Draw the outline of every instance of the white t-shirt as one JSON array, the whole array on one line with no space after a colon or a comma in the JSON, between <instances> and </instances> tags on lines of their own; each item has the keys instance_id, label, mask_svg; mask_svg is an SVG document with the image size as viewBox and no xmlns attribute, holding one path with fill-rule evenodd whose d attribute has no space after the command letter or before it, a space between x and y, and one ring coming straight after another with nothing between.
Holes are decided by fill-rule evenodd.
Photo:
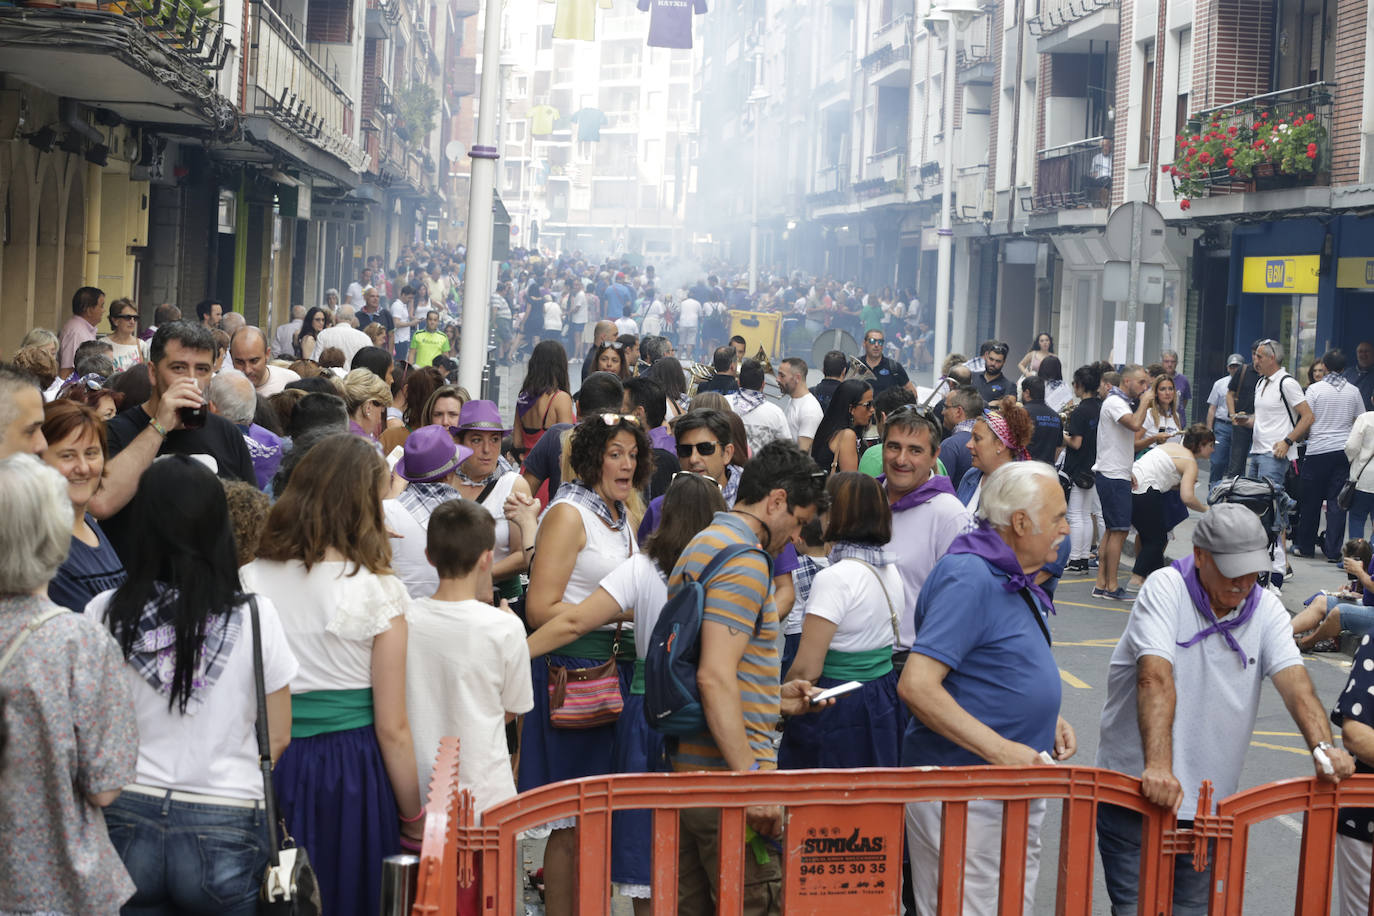
<instances>
[{"instance_id":1,"label":"white t-shirt","mask_svg":"<svg viewBox=\"0 0 1374 916\"><path fill-rule=\"evenodd\" d=\"M638 336L639 331L638 326L634 319L629 317L622 317L615 320L618 333L622 335L627 334Z\"/></svg>"},{"instance_id":2,"label":"white t-shirt","mask_svg":"<svg viewBox=\"0 0 1374 916\"><path fill-rule=\"evenodd\" d=\"M622 611L632 610L634 614L633 630L637 656L644 659L648 651L653 629L667 599L667 580L652 559L642 552L637 552L614 569L602 580L601 585L621 607Z\"/></svg>"},{"instance_id":3,"label":"white t-shirt","mask_svg":"<svg viewBox=\"0 0 1374 916\"><path fill-rule=\"evenodd\" d=\"M289 369L268 364L263 385L256 389L257 394L267 397L274 395L283 391L287 384L299 380L299 374Z\"/></svg>"},{"instance_id":4,"label":"white t-shirt","mask_svg":"<svg viewBox=\"0 0 1374 916\"><path fill-rule=\"evenodd\" d=\"M410 602L401 581L394 575L379 576L345 561L320 561L307 572L303 563L296 560L284 562L259 559L239 570L244 589L265 596L278 607L290 609L280 617L289 646L301 665L298 674L291 679L291 693L370 688L373 638L389 629L393 618L404 615Z\"/></svg>"},{"instance_id":5,"label":"white t-shirt","mask_svg":"<svg viewBox=\"0 0 1374 916\"><path fill-rule=\"evenodd\" d=\"M1092 469L1110 479L1129 480L1134 454L1134 431L1119 422L1122 417L1130 416L1133 412L1127 399L1110 394L1102 403L1097 435L1097 457Z\"/></svg>"},{"instance_id":6,"label":"white t-shirt","mask_svg":"<svg viewBox=\"0 0 1374 916\"><path fill-rule=\"evenodd\" d=\"M805 612L836 624L837 628L829 646L831 650L849 652L864 651L894 645L893 614L900 620L901 610L907 606L901 577L895 563L872 568L878 576L856 560L840 560L817 572L813 580Z\"/></svg>"},{"instance_id":7,"label":"white t-shirt","mask_svg":"<svg viewBox=\"0 0 1374 916\"><path fill-rule=\"evenodd\" d=\"M1230 417L1226 402L1226 396L1231 378L1229 374L1215 381L1205 403L1216 407L1214 421L1229 421Z\"/></svg>"},{"instance_id":8,"label":"white t-shirt","mask_svg":"<svg viewBox=\"0 0 1374 916\"><path fill-rule=\"evenodd\" d=\"M390 313L392 317L394 326L394 339L397 344L405 343L411 340L412 328L408 326L403 327L402 324L411 321L410 309L402 299L395 299L390 306Z\"/></svg>"},{"instance_id":9,"label":"white t-shirt","mask_svg":"<svg viewBox=\"0 0 1374 916\"><path fill-rule=\"evenodd\" d=\"M663 327L663 320L666 313L666 309L660 300L655 299L646 307L644 315L644 335L660 335Z\"/></svg>"},{"instance_id":10,"label":"white t-shirt","mask_svg":"<svg viewBox=\"0 0 1374 916\"><path fill-rule=\"evenodd\" d=\"M694 328L698 326L702 307L700 302L690 297L681 300L679 304L679 312L678 325L683 328L690 327Z\"/></svg>"},{"instance_id":11,"label":"white t-shirt","mask_svg":"<svg viewBox=\"0 0 1374 916\"><path fill-rule=\"evenodd\" d=\"M570 321L575 323L584 324L588 321L588 298L585 291L579 291L573 298Z\"/></svg>"},{"instance_id":12,"label":"white t-shirt","mask_svg":"<svg viewBox=\"0 0 1374 916\"><path fill-rule=\"evenodd\" d=\"M800 398L788 397L783 401L783 410L789 427L790 437L795 440L802 438L814 439L815 433L823 417L823 411L814 395L808 392Z\"/></svg>"},{"instance_id":13,"label":"white t-shirt","mask_svg":"<svg viewBox=\"0 0 1374 916\"><path fill-rule=\"evenodd\" d=\"M974 522L972 514L953 494L940 493L921 505L893 513L892 537L887 549L897 557L896 567L903 583L905 603L898 608L901 639L900 649L909 649L914 642L916 633L914 612L919 593L937 561L947 552L954 539L969 530Z\"/></svg>"},{"instance_id":14,"label":"white t-shirt","mask_svg":"<svg viewBox=\"0 0 1374 916\"><path fill-rule=\"evenodd\" d=\"M351 305L357 310L361 310L365 304L365 300L363 295L364 289L360 282L354 280L347 288L345 294L345 304Z\"/></svg>"},{"instance_id":15,"label":"white t-shirt","mask_svg":"<svg viewBox=\"0 0 1374 916\"><path fill-rule=\"evenodd\" d=\"M1169 436L1166 442L1182 443L1182 426L1181 421L1177 414L1167 415L1162 414L1157 418L1154 410L1147 408L1142 425L1144 434L1153 435L1167 432Z\"/></svg>"},{"instance_id":16,"label":"white t-shirt","mask_svg":"<svg viewBox=\"0 0 1374 916\"><path fill-rule=\"evenodd\" d=\"M138 757L136 782L142 785L231 798L262 800L264 792L255 731L256 715L251 617L246 602L232 613L240 628L220 675L209 689L198 693L203 702L199 707L189 706L184 716L176 708L169 710L167 697L155 690L129 665L124 670L133 697L138 726ZM265 596L259 596L257 602L261 629L265 692L269 695L290 684L297 675L298 663L290 648L276 606ZM84 609L92 619L103 619L114 590L99 593Z\"/></svg>"},{"instance_id":17,"label":"white t-shirt","mask_svg":"<svg viewBox=\"0 0 1374 916\"><path fill-rule=\"evenodd\" d=\"M1256 387L1253 420L1253 435L1250 454L1271 454L1273 447L1291 433L1298 418L1297 407L1304 399L1304 394L1296 379L1282 369L1278 369L1273 375L1260 379Z\"/></svg>"},{"instance_id":18,"label":"white t-shirt","mask_svg":"<svg viewBox=\"0 0 1374 916\"><path fill-rule=\"evenodd\" d=\"M1280 599L1265 590L1252 617L1244 626L1230 631L1250 661L1243 669L1240 657L1218 633L1187 648L1179 647L1209 625L1190 599L1181 575L1170 566L1149 575L1135 602L1123 634L1110 659L1107 700L1103 709L1096 765L1140 777L1144 765L1137 706L1137 661L1144 655L1156 656L1172 663L1176 697L1173 726L1173 773L1186 792L1180 811L1191 815L1196 809L1198 788L1203 780L1212 780L1216 799L1235 793L1257 715L1263 680L1303 661L1293 641L1290 619Z\"/></svg>"},{"instance_id":19,"label":"white t-shirt","mask_svg":"<svg viewBox=\"0 0 1374 916\"><path fill-rule=\"evenodd\" d=\"M526 713L533 707L530 662L523 624L516 616L475 600L448 602L425 598L413 601L407 614L406 708L414 743L417 768L422 792L428 789L438 743L443 736L458 736L463 760L459 770L459 787L472 790L477 813L517 794L506 744L505 715Z\"/></svg>"},{"instance_id":20,"label":"white t-shirt","mask_svg":"<svg viewBox=\"0 0 1374 916\"><path fill-rule=\"evenodd\" d=\"M134 344L119 344L109 338L103 338L112 348L112 353L115 372L120 372L148 360L149 341L139 341Z\"/></svg>"},{"instance_id":21,"label":"white t-shirt","mask_svg":"<svg viewBox=\"0 0 1374 916\"><path fill-rule=\"evenodd\" d=\"M1338 376L1328 376L1307 389L1305 399L1313 411L1314 421L1310 428L1306 443L1306 454L1310 456L1343 451L1347 437L1355 421L1365 410L1362 397L1356 385Z\"/></svg>"},{"instance_id":22,"label":"white t-shirt","mask_svg":"<svg viewBox=\"0 0 1374 916\"><path fill-rule=\"evenodd\" d=\"M1151 489L1164 493L1179 487L1181 482L1181 474L1172 455L1161 447L1155 447L1146 451L1132 466L1133 494L1142 494Z\"/></svg>"},{"instance_id":23,"label":"white t-shirt","mask_svg":"<svg viewBox=\"0 0 1374 916\"><path fill-rule=\"evenodd\" d=\"M325 350L331 347L335 347L341 350L344 356L344 367L350 367L354 356L361 348L373 346L371 339L367 334L347 324L338 324L321 331L317 336L313 358L318 360Z\"/></svg>"}]
</instances>

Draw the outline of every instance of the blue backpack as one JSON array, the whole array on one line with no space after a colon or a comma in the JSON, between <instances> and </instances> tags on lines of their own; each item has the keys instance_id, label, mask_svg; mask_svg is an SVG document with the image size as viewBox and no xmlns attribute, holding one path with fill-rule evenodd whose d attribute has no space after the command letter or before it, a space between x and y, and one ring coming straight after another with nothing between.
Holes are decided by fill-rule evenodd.
<instances>
[{"instance_id":1,"label":"blue backpack","mask_svg":"<svg viewBox=\"0 0 1374 916\"><path fill-rule=\"evenodd\" d=\"M695 734L708 730L697 684L697 673L706 584L731 559L751 551L762 552L758 546L746 544L732 544L725 547L694 577L686 574L680 588L665 604L654 627L644 661L645 671L644 713L648 724L663 735L674 736ZM756 636L762 624L762 608L753 630ZM772 560L765 552L770 578L772 569Z\"/></svg>"}]
</instances>

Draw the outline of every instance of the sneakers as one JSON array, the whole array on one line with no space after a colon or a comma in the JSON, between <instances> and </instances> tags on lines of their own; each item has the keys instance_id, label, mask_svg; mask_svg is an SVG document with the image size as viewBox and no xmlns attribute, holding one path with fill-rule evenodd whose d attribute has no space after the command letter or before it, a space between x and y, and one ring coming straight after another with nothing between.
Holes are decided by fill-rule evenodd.
<instances>
[{"instance_id":1,"label":"sneakers","mask_svg":"<svg viewBox=\"0 0 1374 916\"><path fill-rule=\"evenodd\" d=\"M1070 560L1065 567L1065 572L1086 573L1089 569L1088 562L1086 559Z\"/></svg>"},{"instance_id":2,"label":"sneakers","mask_svg":"<svg viewBox=\"0 0 1374 916\"><path fill-rule=\"evenodd\" d=\"M1100 599L1122 601L1130 600L1130 596L1125 588L1119 587L1112 591L1099 587L1095 587L1092 591L1092 597Z\"/></svg>"}]
</instances>

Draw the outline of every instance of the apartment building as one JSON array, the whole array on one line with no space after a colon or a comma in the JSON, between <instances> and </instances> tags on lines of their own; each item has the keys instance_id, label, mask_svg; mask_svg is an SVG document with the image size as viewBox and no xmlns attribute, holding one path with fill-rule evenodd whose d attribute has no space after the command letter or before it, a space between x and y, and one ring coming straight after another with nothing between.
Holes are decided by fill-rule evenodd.
<instances>
[{"instance_id":1,"label":"apartment building","mask_svg":"<svg viewBox=\"0 0 1374 916\"><path fill-rule=\"evenodd\" d=\"M800 143L807 149L802 203L765 183L764 213L777 209L805 243L771 249L777 267L855 280L868 288L911 287L927 310L934 297L942 167L951 162L954 246L952 348L967 352L993 333L1019 349L1048 329L1068 366L1096 357L1135 358L1121 346L1127 303L1104 299L1104 264L1130 257L1105 232L1113 210L1131 200L1155 206L1167 226L1146 245L1151 292L1137 308L1139 355L1153 361L1161 349L1180 350L1187 374L1205 380L1221 373L1226 355L1263 336L1284 342L1293 369L1325 350L1374 336L1374 314L1365 306L1374 287L1374 232L1365 216L1374 192L1370 141L1374 112L1369 85L1369 3L1349 0L1208 0L1171 4L1150 0L992 0L961 16L956 35L955 99L948 149L944 135L944 28L928 18L934 4L915 0L814 0L803 4L741 3L708 27L703 76L724 72L732 35L746 36L755 21L799 21L812 59L785 81L809 74L810 106ZM762 130L785 130L787 114L768 105ZM703 136L702 163L731 149ZM741 240L728 236L721 253L742 262ZM714 192L704 177L703 201Z\"/></svg>"},{"instance_id":2,"label":"apartment building","mask_svg":"<svg viewBox=\"0 0 1374 916\"><path fill-rule=\"evenodd\" d=\"M0 311L0 345L10 349L30 326L61 326L75 288L88 284L137 300L146 319L160 302L176 302L188 313L199 299L215 298L262 325L281 320L291 305L319 303L326 287L343 287L370 254L389 258L401 242L420 239L445 205L438 179L444 132L452 118L451 101L474 89L462 39L462 18L476 12L475 0L264 0L215 5L188 0L97 0L93 2L27 1L0 5L0 198L4 209L0 280L9 292ZM397 118L428 111L433 122L404 136ZM429 85L434 102L413 87Z\"/></svg>"}]
</instances>

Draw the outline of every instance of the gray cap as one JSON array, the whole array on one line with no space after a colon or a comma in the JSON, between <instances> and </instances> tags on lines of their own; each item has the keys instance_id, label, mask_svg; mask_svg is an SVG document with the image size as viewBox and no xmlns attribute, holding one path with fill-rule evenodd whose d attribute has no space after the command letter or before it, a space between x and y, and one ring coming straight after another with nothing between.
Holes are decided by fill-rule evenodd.
<instances>
[{"instance_id":1,"label":"gray cap","mask_svg":"<svg viewBox=\"0 0 1374 916\"><path fill-rule=\"evenodd\" d=\"M1243 505L1223 503L1211 507L1198 522L1193 535L1193 545L1210 553L1219 571L1228 578L1238 578L1253 573L1260 573L1269 568L1272 562L1268 537L1259 516Z\"/></svg>"},{"instance_id":2,"label":"gray cap","mask_svg":"<svg viewBox=\"0 0 1374 916\"><path fill-rule=\"evenodd\" d=\"M1228 357L1226 365L1228 369L1233 366L1243 366L1245 361L1242 355L1238 353L1233 353Z\"/></svg>"}]
</instances>

